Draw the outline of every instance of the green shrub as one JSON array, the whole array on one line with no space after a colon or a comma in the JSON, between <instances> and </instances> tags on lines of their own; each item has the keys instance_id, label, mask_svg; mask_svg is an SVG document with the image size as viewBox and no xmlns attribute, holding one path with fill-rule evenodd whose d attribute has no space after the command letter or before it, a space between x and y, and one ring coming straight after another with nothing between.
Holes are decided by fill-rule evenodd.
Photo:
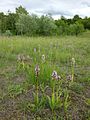
<instances>
[{"instance_id":1,"label":"green shrub","mask_svg":"<svg viewBox=\"0 0 90 120\"><path fill-rule=\"evenodd\" d=\"M12 34L10 30L6 30L5 34L4 32L5 36L12 36Z\"/></svg>"}]
</instances>

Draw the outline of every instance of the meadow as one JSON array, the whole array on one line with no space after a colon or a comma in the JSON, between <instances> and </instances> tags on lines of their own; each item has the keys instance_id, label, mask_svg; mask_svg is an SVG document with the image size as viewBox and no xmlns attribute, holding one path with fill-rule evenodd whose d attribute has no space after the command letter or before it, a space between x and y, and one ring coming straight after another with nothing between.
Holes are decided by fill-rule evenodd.
<instances>
[{"instance_id":1,"label":"meadow","mask_svg":"<svg viewBox=\"0 0 90 120\"><path fill-rule=\"evenodd\" d=\"M8 37L2 36L0 38L0 120L90 120L90 32L86 32L81 35L77 36L69 36L47 37L38 37L12 36Z\"/></svg>"}]
</instances>

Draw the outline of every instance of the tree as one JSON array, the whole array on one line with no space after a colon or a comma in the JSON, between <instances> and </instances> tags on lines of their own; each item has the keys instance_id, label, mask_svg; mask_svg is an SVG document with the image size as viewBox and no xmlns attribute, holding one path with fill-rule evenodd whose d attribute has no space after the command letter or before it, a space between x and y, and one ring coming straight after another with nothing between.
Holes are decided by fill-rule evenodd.
<instances>
[{"instance_id":1,"label":"tree","mask_svg":"<svg viewBox=\"0 0 90 120\"><path fill-rule=\"evenodd\" d=\"M89 29L90 31L90 18L85 17L84 19L80 18L79 15L75 15L72 19L67 19L63 16L61 16L61 19L55 20L52 18L51 14L45 15L47 16L42 15L40 18L35 15L34 14L30 15L29 14L25 8L21 6L20 5L17 9L16 7L16 13L11 13L10 10L6 16L3 12L1 13L0 14L0 31L1 35L3 33L10 33L14 35L18 35L16 34L23 35L31 35L29 36L34 35L43 35L47 36L52 35L77 35L84 31L84 29Z\"/></svg>"},{"instance_id":2,"label":"tree","mask_svg":"<svg viewBox=\"0 0 90 120\"><path fill-rule=\"evenodd\" d=\"M73 18L73 22L75 23L75 22L80 20L81 18L80 19L79 15L75 15Z\"/></svg>"},{"instance_id":3,"label":"tree","mask_svg":"<svg viewBox=\"0 0 90 120\"><path fill-rule=\"evenodd\" d=\"M70 34L71 35L76 35L76 36L84 31L84 27L83 24L76 22L75 23L70 25L69 28L70 32L69 30Z\"/></svg>"},{"instance_id":4,"label":"tree","mask_svg":"<svg viewBox=\"0 0 90 120\"><path fill-rule=\"evenodd\" d=\"M85 29L89 29L90 31L90 16L89 18L85 17L82 22L84 26Z\"/></svg>"},{"instance_id":5,"label":"tree","mask_svg":"<svg viewBox=\"0 0 90 120\"><path fill-rule=\"evenodd\" d=\"M13 34L16 34L16 25L15 24L17 19L15 18L17 17L15 13L11 13L9 12L6 19L6 29L11 31Z\"/></svg>"},{"instance_id":6,"label":"tree","mask_svg":"<svg viewBox=\"0 0 90 120\"><path fill-rule=\"evenodd\" d=\"M55 22L58 27L57 34L60 35L66 35L67 34L67 30L68 26L67 22L66 22L62 19L58 19L60 20L56 20L56 22Z\"/></svg>"},{"instance_id":7,"label":"tree","mask_svg":"<svg viewBox=\"0 0 90 120\"><path fill-rule=\"evenodd\" d=\"M6 14L5 16L3 12L1 12L0 15L0 29L1 33L4 33L6 30Z\"/></svg>"},{"instance_id":8,"label":"tree","mask_svg":"<svg viewBox=\"0 0 90 120\"><path fill-rule=\"evenodd\" d=\"M18 34L31 36L36 34L37 26L37 24L34 17L29 15L21 14L19 16L18 22L17 20L16 26Z\"/></svg>"},{"instance_id":9,"label":"tree","mask_svg":"<svg viewBox=\"0 0 90 120\"><path fill-rule=\"evenodd\" d=\"M19 14L17 15L22 14L23 14L27 15L28 13L26 9L20 5L17 9L16 7L16 14Z\"/></svg>"},{"instance_id":10,"label":"tree","mask_svg":"<svg viewBox=\"0 0 90 120\"><path fill-rule=\"evenodd\" d=\"M41 35L47 35L45 36L56 34L57 25L56 27L54 20L50 17L52 16L45 15L47 16L41 16L41 18L39 20L39 29L38 33Z\"/></svg>"}]
</instances>

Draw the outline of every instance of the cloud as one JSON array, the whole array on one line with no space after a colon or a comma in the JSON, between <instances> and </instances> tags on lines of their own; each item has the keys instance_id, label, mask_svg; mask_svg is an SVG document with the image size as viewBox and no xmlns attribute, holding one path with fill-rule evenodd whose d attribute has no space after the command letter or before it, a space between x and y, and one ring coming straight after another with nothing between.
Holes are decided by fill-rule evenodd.
<instances>
[{"instance_id":1,"label":"cloud","mask_svg":"<svg viewBox=\"0 0 90 120\"><path fill-rule=\"evenodd\" d=\"M26 10L30 12L31 13L33 13L39 15L50 13L53 15L51 16L55 16L59 17L63 15L64 16L71 17L75 15L76 14L80 15L80 17L84 17L86 16L90 17L90 4L89 0L78 0L78 2L75 0L0 0L0 11L2 11L6 13L8 10L12 10L10 11L15 12L15 8L21 5L26 8Z\"/></svg>"},{"instance_id":2,"label":"cloud","mask_svg":"<svg viewBox=\"0 0 90 120\"><path fill-rule=\"evenodd\" d=\"M82 5L85 6L90 7L90 2L82 2Z\"/></svg>"},{"instance_id":3,"label":"cloud","mask_svg":"<svg viewBox=\"0 0 90 120\"><path fill-rule=\"evenodd\" d=\"M67 15L71 16L73 14L71 12L62 10L56 10L52 9L44 10L46 9L42 10L35 10L36 13L46 14L50 13L52 15L62 15L60 16L64 15L66 15L69 16Z\"/></svg>"},{"instance_id":4,"label":"cloud","mask_svg":"<svg viewBox=\"0 0 90 120\"><path fill-rule=\"evenodd\" d=\"M9 0L5 1L6 0L0 0L0 10L1 12L5 12L5 14L8 10L15 11L15 8L19 5L18 0L14 1L13 0Z\"/></svg>"}]
</instances>

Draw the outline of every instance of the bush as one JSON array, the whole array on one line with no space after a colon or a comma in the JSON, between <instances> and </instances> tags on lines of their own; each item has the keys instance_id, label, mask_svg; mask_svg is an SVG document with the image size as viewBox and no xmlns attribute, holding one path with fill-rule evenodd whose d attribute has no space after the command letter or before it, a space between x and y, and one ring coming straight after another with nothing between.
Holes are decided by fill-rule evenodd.
<instances>
[{"instance_id":1,"label":"bush","mask_svg":"<svg viewBox=\"0 0 90 120\"><path fill-rule=\"evenodd\" d=\"M73 24L71 24L69 25L67 31L68 29L67 33L68 31L68 35L76 35L76 36L80 34L84 31L84 27L83 24L77 22Z\"/></svg>"},{"instance_id":2,"label":"bush","mask_svg":"<svg viewBox=\"0 0 90 120\"><path fill-rule=\"evenodd\" d=\"M10 30L5 30L7 31L3 34L6 36L12 36L12 34Z\"/></svg>"},{"instance_id":3,"label":"bush","mask_svg":"<svg viewBox=\"0 0 90 120\"><path fill-rule=\"evenodd\" d=\"M38 28L37 29L37 24L34 16L24 15L26 14L21 14L19 17L19 18L16 24L16 27L18 34L23 35L31 36L35 35Z\"/></svg>"}]
</instances>

